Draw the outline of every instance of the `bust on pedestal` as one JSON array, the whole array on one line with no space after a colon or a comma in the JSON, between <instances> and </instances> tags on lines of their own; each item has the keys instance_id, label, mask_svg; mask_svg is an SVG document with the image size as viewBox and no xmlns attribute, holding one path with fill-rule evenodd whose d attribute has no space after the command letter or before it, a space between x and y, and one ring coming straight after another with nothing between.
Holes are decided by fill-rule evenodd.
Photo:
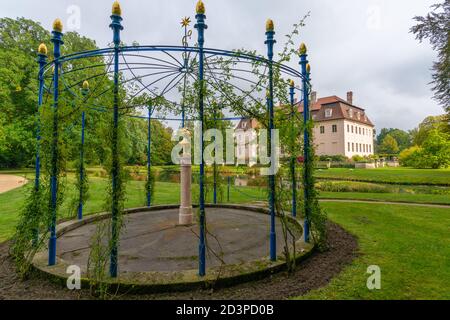
<instances>
[{"instance_id":1,"label":"bust on pedestal","mask_svg":"<svg viewBox=\"0 0 450 320\"><path fill-rule=\"evenodd\" d=\"M191 180L192 172L191 161L191 157L190 148L191 150L190 134L188 130L182 128L184 137L180 144L183 148L182 155L180 159L180 197L179 220L179 225L193 225L193 212L192 208L191 187Z\"/></svg>"}]
</instances>

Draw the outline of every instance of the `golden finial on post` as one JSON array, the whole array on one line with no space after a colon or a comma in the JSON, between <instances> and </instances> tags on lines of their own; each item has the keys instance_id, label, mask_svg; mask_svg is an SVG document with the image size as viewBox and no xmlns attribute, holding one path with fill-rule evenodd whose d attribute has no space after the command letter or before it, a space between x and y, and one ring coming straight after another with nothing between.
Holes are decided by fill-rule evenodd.
<instances>
[{"instance_id":1,"label":"golden finial on post","mask_svg":"<svg viewBox=\"0 0 450 320\"><path fill-rule=\"evenodd\" d=\"M307 73L310 73L311 69L311 67L309 63L306 65L306 69Z\"/></svg>"},{"instance_id":2,"label":"golden finial on post","mask_svg":"<svg viewBox=\"0 0 450 320\"><path fill-rule=\"evenodd\" d=\"M62 33L63 29L63 25L62 22L58 17L53 23L53 31L57 32Z\"/></svg>"},{"instance_id":3,"label":"golden finial on post","mask_svg":"<svg viewBox=\"0 0 450 320\"><path fill-rule=\"evenodd\" d=\"M41 43L38 48L38 53L42 55L46 55L48 54L48 50L46 45L43 43Z\"/></svg>"},{"instance_id":4,"label":"golden finial on post","mask_svg":"<svg viewBox=\"0 0 450 320\"><path fill-rule=\"evenodd\" d=\"M291 79L290 81L290 85L291 87L295 87L295 83L294 80Z\"/></svg>"},{"instance_id":5,"label":"golden finial on post","mask_svg":"<svg viewBox=\"0 0 450 320\"><path fill-rule=\"evenodd\" d=\"M307 48L305 44L303 43L302 42L299 49L300 55L303 55L307 53Z\"/></svg>"},{"instance_id":6,"label":"golden finial on post","mask_svg":"<svg viewBox=\"0 0 450 320\"><path fill-rule=\"evenodd\" d=\"M118 1L116 1L113 3L112 10L112 14L114 15L121 16L122 12L120 4Z\"/></svg>"},{"instance_id":7,"label":"golden finial on post","mask_svg":"<svg viewBox=\"0 0 450 320\"><path fill-rule=\"evenodd\" d=\"M89 88L89 82L86 80L85 80L82 85L82 87L84 90L88 90Z\"/></svg>"},{"instance_id":8,"label":"golden finial on post","mask_svg":"<svg viewBox=\"0 0 450 320\"><path fill-rule=\"evenodd\" d=\"M196 8L196 12L197 14L201 14L204 15L205 13L205 8L204 4L202 0L199 0L197 3Z\"/></svg>"},{"instance_id":9,"label":"golden finial on post","mask_svg":"<svg viewBox=\"0 0 450 320\"><path fill-rule=\"evenodd\" d=\"M266 22L266 32L273 32L274 30L274 24L273 20L269 19Z\"/></svg>"}]
</instances>

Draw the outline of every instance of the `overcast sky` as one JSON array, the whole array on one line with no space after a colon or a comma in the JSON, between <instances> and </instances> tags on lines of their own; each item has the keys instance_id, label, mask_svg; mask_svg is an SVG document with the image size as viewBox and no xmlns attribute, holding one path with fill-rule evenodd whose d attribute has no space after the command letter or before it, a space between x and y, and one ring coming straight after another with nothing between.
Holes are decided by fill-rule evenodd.
<instances>
[{"instance_id":1,"label":"overcast sky","mask_svg":"<svg viewBox=\"0 0 450 320\"><path fill-rule=\"evenodd\" d=\"M382 127L395 127L403 129L412 129L426 116L442 114L443 110L431 99L432 93L428 84L431 80L430 69L436 54L432 51L428 42L419 44L408 30L414 23L411 17L427 14L430 6L439 0L247 0L204 0L207 18L206 46L227 49L244 48L264 53L265 21L269 18L274 19L278 42L276 48L281 49L284 35L292 30L292 25L310 10L311 14L296 41L306 43L312 68L313 84L319 96L337 95L345 99L348 90L354 91L354 104L364 107L379 131ZM57 17L61 18L66 30L71 27L81 34L96 40L98 46L104 47L112 40L109 27L112 0L22 0L6 1L2 0L0 16L29 18L39 22L50 31L52 22ZM185 15L194 18L196 0L121 0L125 28L121 39L129 45L135 40L141 44L180 44L181 34L180 21ZM78 11L80 17L78 26ZM292 62L293 67L299 67Z\"/></svg>"}]
</instances>

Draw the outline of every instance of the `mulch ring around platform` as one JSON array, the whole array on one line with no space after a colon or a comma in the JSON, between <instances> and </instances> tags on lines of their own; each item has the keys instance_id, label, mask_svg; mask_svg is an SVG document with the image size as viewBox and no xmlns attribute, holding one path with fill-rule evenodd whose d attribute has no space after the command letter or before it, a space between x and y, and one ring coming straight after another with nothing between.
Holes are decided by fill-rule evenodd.
<instances>
[{"instance_id":1,"label":"mulch ring around platform","mask_svg":"<svg viewBox=\"0 0 450 320\"><path fill-rule=\"evenodd\" d=\"M265 279L218 290L202 290L145 295L125 295L111 296L112 299L215 299L271 299L278 300L303 295L309 291L324 286L358 255L358 246L356 238L337 225L330 222L328 226L328 240L329 250L321 253L317 252L299 265L293 274L279 273ZM88 289L71 291L56 284L51 283L47 280L34 276L22 282L15 273L14 264L8 254L9 242L0 244L0 299L95 299L90 293Z\"/></svg>"}]
</instances>

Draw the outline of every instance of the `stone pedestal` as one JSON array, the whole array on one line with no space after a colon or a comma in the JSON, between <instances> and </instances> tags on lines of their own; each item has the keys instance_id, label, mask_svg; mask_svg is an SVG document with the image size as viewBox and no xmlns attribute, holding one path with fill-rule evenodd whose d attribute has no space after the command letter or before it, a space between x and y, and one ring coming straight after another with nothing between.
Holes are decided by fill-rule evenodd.
<instances>
[{"instance_id":1,"label":"stone pedestal","mask_svg":"<svg viewBox=\"0 0 450 320\"><path fill-rule=\"evenodd\" d=\"M191 162L191 158L190 154L186 156L183 156L180 160L180 198L179 221L179 225L189 225L193 224L193 214L191 192L191 181L192 171Z\"/></svg>"}]
</instances>

